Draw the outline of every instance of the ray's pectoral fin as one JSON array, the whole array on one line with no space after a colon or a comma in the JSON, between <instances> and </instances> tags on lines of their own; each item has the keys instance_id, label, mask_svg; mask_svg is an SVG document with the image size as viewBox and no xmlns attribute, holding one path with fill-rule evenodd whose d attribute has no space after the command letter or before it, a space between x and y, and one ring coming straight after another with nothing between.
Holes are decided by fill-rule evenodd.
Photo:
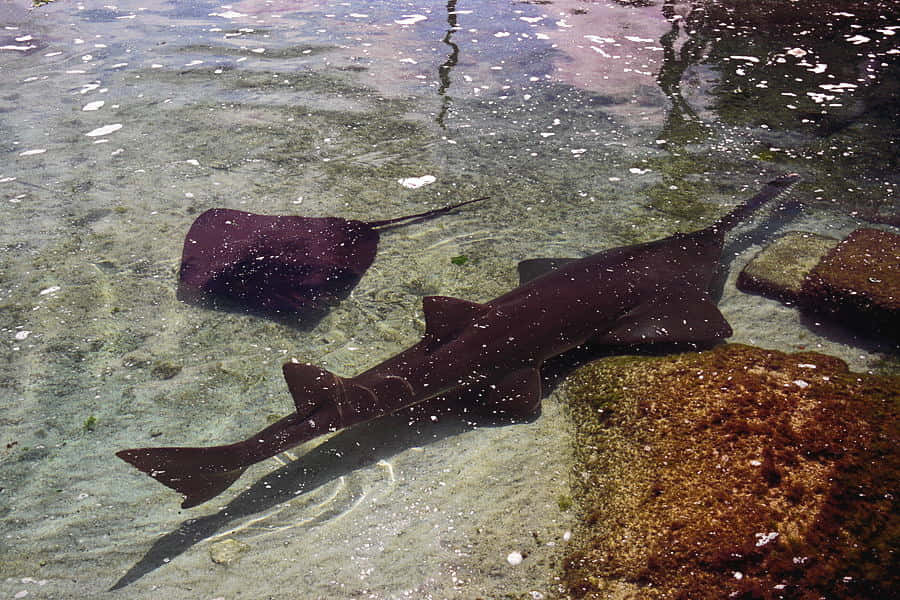
<instances>
[{"instance_id":1,"label":"ray's pectoral fin","mask_svg":"<svg viewBox=\"0 0 900 600\"><path fill-rule=\"evenodd\" d=\"M539 368L526 367L506 374L500 381L469 388L461 399L464 405L475 413L493 418L516 419L528 420L538 415L541 408L542 388Z\"/></svg>"},{"instance_id":2,"label":"ray's pectoral fin","mask_svg":"<svg viewBox=\"0 0 900 600\"><path fill-rule=\"evenodd\" d=\"M519 277L519 284L523 285L546 274L557 270L566 264L580 260L576 258L538 258L534 259L529 259L519 262L517 266Z\"/></svg>"},{"instance_id":3,"label":"ray's pectoral fin","mask_svg":"<svg viewBox=\"0 0 900 600\"><path fill-rule=\"evenodd\" d=\"M426 322L426 334L437 340L445 339L453 336L478 316L490 309L485 305L456 298L443 296L425 296L423 300L423 310Z\"/></svg>"},{"instance_id":4,"label":"ray's pectoral fin","mask_svg":"<svg viewBox=\"0 0 900 600\"><path fill-rule=\"evenodd\" d=\"M658 297L651 302L643 303L619 318L609 330L590 341L605 344L635 345L659 343L678 343L711 344L731 336L732 329L714 303L700 292L684 293L680 298Z\"/></svg>"}]
</instances>

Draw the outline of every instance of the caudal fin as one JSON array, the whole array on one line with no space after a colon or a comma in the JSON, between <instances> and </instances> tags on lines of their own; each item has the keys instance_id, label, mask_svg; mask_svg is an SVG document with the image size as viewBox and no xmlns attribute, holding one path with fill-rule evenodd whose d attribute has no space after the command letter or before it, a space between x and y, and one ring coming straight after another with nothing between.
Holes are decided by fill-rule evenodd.
<instances>
[{"instance_id":1,"label":"caudal fin","mask_svg":"<svg viewBox=\"0 0 900 600\"><path fill-rule=\"evenodd\" d=\"M115 453L118 457L167 486L186 496L181 508L189 508L200 504L214 497L232 485L248 467L240 465L235 449L231 445L205 448L177 447L128 449Z\"/></svg>"}]
</instances>

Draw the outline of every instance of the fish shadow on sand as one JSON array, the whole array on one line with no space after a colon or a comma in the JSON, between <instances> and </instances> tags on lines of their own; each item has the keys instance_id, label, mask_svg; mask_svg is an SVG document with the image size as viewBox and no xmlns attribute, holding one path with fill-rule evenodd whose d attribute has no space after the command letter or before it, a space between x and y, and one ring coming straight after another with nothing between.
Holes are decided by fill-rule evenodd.
<instances>
[{"instance_id":1,"label":"fish shadow on sand","mask_svg":"<svg viewBox=\"0 0 900 600\"><path fill-rule=\"evenodd\" d=\"M511 424L510 420L495 420L466 413L462 409L450 408L442 398L392 414L337 433L323 443L286 465L266 475L212 514L183 521L176 529L156 540L141 559L111 587L110 591L124 588L191 549L195 545L244 520L258 515L298 497L298 489L305 494L361 469L390 458L410 448L426 446L480 427L503 426ZM429 416L436 414L441 416L435 423Z\"/></svg>"},{"instance_id":2,"label":"fish shadow on sand","mask_svg":"<svg viewBox=\"0 0 900 600\"><path fill-rule=\"evenodd\" d=\"M533 422L541 416L539 412L526 419L494 418L467 407L466 402L455 397L443 396L400 412L387 415L338 433L297 459L261 478L213 514L185 520L174 530L158 539L135 565L111 587L110 591L123 589L209 538L243 520L256 516L298 497L298 489L306 494L363 468L377 464L413 447L424 447L478 428L506 426ZM600 348L580 347L547 361L541 370L544 398L550 396L564 379L578 367L601 358L623 353L624 348ZM628 352L634 354L657 355L704 348L695 344L658 344L641 348L627 348ZM436 422L431 419L431 415L440 415Z\"/></svg>"}]
</instances>

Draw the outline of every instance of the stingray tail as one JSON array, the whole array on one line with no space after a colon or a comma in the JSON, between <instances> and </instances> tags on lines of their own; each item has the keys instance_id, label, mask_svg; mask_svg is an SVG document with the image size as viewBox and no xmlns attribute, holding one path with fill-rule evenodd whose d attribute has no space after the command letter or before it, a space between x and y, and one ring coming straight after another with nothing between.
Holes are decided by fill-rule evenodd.
<instances>
[{"instance_id":1,"label":"stingray tail","mask_svg":"<svg viewBox=\"0 0 900 600\"><path fill-rule=\"evenodd\" d=\"M783 194L801 179L800 175L796 173L790 173L768 182L759 193L714 223L711 228L724 234L746 218L763 204Z\"/></svg>"},{"instance_id":2,"label":"stingray tail","mask_svg":"<svg viewBox=\"0 0 900 600\"><path fill-rule=\"evenodd\" d=\"M160 482L185 496L182 508L193 507L217 495L232 485L246 469L248 465L242 464L239 452L232 444L228 446L202 447L195 448L185 447L143 448L123 450L116 453L118 457Z\"/></svg>"},{"instance_id":3,"label":"stingray tail","mask_svg":"<svg viewBox=\"0 0 900 600\"><path fill-rule=\"evenodd\" d=\"M439 216L466 205L485 200L490 197L479 197L481 198L472 199L440 208L418 213L390 219L370 222L368 224L373 227L382 227L391 225L396 226L409 224L408 222L414 220L418 221L425 220Z\"/></svg>"}]
</instances>

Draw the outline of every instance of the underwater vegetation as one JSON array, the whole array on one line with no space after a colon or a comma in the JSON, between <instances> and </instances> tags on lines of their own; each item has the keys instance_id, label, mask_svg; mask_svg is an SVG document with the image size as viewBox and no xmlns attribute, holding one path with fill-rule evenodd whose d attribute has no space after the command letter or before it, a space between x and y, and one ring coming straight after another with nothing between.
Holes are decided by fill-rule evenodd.
<instances>
[{"instance_id":1,"label":"underwater vegetation","mask_svg":"<svg viewBox=\"0 0 900 600\"><path fill-rule=\"evenodd\" d=\"M887 598L900 584L897 556L900 528L895 496L900 465L897 455L900 379L851 373L839 359L815 353L788 354L740 345L726 345L710 351L662 357L611 357L580 368L566 384L576 431L574 485L585 522L565 563L563 580L571 597L579 598L631 597L636 598Z\"/></svg>"}]
</instances>

